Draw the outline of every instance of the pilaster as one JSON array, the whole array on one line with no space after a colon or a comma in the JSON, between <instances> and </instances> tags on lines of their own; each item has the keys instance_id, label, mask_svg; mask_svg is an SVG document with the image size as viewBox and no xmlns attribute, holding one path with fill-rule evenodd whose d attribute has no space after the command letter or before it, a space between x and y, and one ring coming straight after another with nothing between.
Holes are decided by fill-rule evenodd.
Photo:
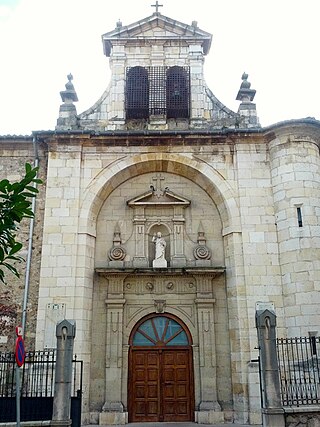
<instances>
[{"instance_id":1,"label":"pilaster","mask_svg":"<svg viewBox=\"0 0 320 427\"><path fill-rule=\"evenodd\" d=\"M197 421L201 423L208 423L214 421L223 422L223 415L217 399L217 385L216 358L214 320L214 308L215 300L212 296L212 276L201 275L196 277L197 283L197 297L195 301L197 313L199 341L199 363L201 390L199 410L197 414ZM215 412L220 412L220 414L212 414Z\"/></svg>"},{"instance_id":2,"label":"pilaster","mask_svg":"<svg viewBox=\"0 0 320 427\"><path fill-rule=\"evenodd\" d=\"M123 322L124 308L126 301L123 297L123 277L109 276L108 296L105 301L107 313L106 336L106 368L105 372L106 384L106 392L105 403L103 407L103 411L99 417L99 424L125 424L127 418L121 398L122 392L122 366L123 362L122 353Z\"/></svg>"}]
</instances>

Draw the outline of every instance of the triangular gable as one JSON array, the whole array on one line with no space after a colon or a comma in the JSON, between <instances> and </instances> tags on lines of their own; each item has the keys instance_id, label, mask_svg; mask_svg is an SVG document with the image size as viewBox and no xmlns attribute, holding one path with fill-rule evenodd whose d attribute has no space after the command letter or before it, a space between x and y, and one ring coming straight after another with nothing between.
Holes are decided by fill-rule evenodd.
<instances>
[{"instance_id":1,"label":"triangular gable","mask_svg":"<svg viewBox=\"0 0 320 427\"><path fill-rule=\"evenodd\" d=\"M190 25L174 20L159 13L156 13L148 17L127 26L119 26L114 30L103 35L102 38L105 56L110 56L111 51L114 41L118 44L122 39L124 43L128 40L132 41L147 37L148 38L154 38L156 33L156 39L174 39L185 40L186 42L197 41L203 46L203 51L206 56L210 48L212 38L211 34L199 29L196 24Z\"/></svg>"},{"instance_id":2,"label":"triangular gable","mask_svg":"<svg viewBox=\"0 0 320 427\"><path fill-rule=\"evenodd\" d=\"M174 193L169 190L164 190L161 195L157 195L153 190L147 192L132 199L127 202L128 206L134 207L137 206L161 206L159 205L166 206L188 206L192 203L187 199Z\"/></svg>"}]
</instances>

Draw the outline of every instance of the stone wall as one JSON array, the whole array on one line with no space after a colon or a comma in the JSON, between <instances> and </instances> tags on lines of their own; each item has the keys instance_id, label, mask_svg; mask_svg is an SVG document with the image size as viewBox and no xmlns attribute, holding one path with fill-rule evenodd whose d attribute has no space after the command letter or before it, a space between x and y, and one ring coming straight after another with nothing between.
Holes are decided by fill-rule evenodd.
<instances>
[{"instance_id":1,"label":"stone wall","mask_svg":"<svg viewBox=\"0 0 320 427\"><path fill-rule=\"evenodd\" d=\"M36 204L32 250L32 256L26 318L26 324L25 339L26 349L30 351L35 349L35 343L39 289L39 279L42 248L43 214L44 210L47 164L44 146L38 146L39 162L39 178L43 180L43 184L38 186L39 193L36 199ZM20 275L19 279L7 270L5 270L5 276L6 284L0 283L0 351L14 351L15 333L15 326L21 325L26 273L26 263L23 262L16 265ZM0 179L8 179L11 183L20 180L25 171L25 162L34 163L34 149L31 137L2 137L0 141ZM26 219L21 223L17 233L18 239L23 244L23 248L19 254L26 260L29 238L30 220Z\"/></svg>"},{"instance_id":2,"label":"stone wall","mask_svg":"<svg viewBox=\"0 0 320 427\"><path fill-rule=\"evenodd\" d=\"M299 410L293 411L285 414L285 423L286 427L320 427L320 413L319 409L305 407L303 411L299 412Z\"/></svg>"},{"instance_id":3,"label":"stone wall","mask_svg":"<svg viewBox=\"0 0 320 427\"><path fill-rule=\"evenodd\" d=\"M256 376L248 366L248 362L257 357L254 317L255 302L274 302L281 336L285 328L281 262L287 259L279 257L278 234L275 211L278 205L274 201L277 185L272 174L269 147L277 138L272 133L269 144L262 134L248 135L234 137L202 137L192 136L178 141L173 137L154 138L146 143L145 137L72 136L54 137L50 143L42 265L40 300L38 316L38 348L44 348L46 328L46 308L48 304L64 304L66 317L77 320L76 352L83 355L85 362L86 388L89 384L91 352L103 356L105 335L93 327L106 321L104 286L94 275L94 268L107 268L116 228L120 232L121 242L127 252L123 264L129 266L135 252L135 241L133 223L133 210L126 202L150 189L155 174L162 174L164 186L191 201L190 207L184 208L185 224L184 246L187 262L191 262L201 220L214 265L226 267L225 284L216 289L217 311L215 315L218 344L216 353L217 389L223 407L233 406L236 421L257 420L259 409ZM92 412L102 405L105 398L104 382L101 378L103 363L99 357L92 366L99 365L92 372ZM231 382L224 390L223 378L226 373L224 353L230 352ZM157 208L149 208L147 215L157 217ZM305 226L311 220L311 216L305 216ZM229 335L231 340L223 341L219 338ZM85 407L89 412L89 400L85 399ZM302 321L310 322L311 317L305 316ZM251 398L249 406L249 396L255 396L255 404ZM315 152L311 155L317 161Z\"/></svg>"},{"instance_id":4,"label":"stone wall","mask_svg":"<svg viewBox=\"0 0 320 427\"><path fill-rule=\"evenodd\" d=\"M275 222L277 229L279 259L282 275L283 299L285 322L289 336L308 336L309 331L319 331L319 302L320 270L319 261L320 251L319 247L320 235L319 223L320 203L320 163L319 148L313 139L301 132L293 134L290 128L284 127L277 138L270 142L270 163L275 214ZM301 224L299 224L298 209L301 216Z\"/></svg>"}]
</instances>

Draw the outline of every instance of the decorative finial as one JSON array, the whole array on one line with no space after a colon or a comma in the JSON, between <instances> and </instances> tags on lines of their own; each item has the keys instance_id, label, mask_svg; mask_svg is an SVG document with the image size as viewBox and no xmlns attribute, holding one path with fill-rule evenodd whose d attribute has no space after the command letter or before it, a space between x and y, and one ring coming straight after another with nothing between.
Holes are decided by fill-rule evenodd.
<instances>
[{"instance_id":1,"label":"decorative finial","mask_svg":"<svg viewBox=\"0 0 320 427\"><path fill-rule=\"evenodd\" d=\"M114 235L115 237L119 235L120 237L120 227L118 222L117 221L114 231Z\"/></svg>"},{"instance_id":2,"label":"decorative finial","mask_svg":"<svg viewBox=\"0 0 320 427\"><path fill-rule=\"evenodd\" d=\"M74 87L72 82L73 78L73 76L70 72L67 76L68 81L65 85L65 86L68 91L74 91Z\"/></svg>"},{"instance_id":3,"label":"decorative finial","mask_svg":"<svg viewBox=\"0 0 320 427\"><path fill-rule=\"evenodd\" d=\"M251 83L247 81L248 77L248 74L244 72L241 78L243 80L241 84L241 88L245 88L249 89L251 87Z\"/></svg>"},{"instance_id":4,"label":"decorative finial","mask_svg":"<svg viewBox=\"0 0 320 427\"><path fill-rule=\"evenodd\" d=\"M248 74L244 72L242 75L242 82L239 89L236 99L241 102L239 106L238 111L239 117L241 122L241 126L247 128L260 127L258 116L257 117L256 105L252 102L256 94L256 90L251 89L251 84L248 80Z\"/></svg>"},{"instance_id":5,"label":"decorative finial","mask_svg":"<svg viewBox=\"0 0 320 427\"><path fill-rule=\"evenodd\" d=\"M198 244L194 249L194 256L196 260L207 260L211 259L211 253L210 249L206 246L206 241L204 229L201 221L200 221L198 229Z\"/></svg>"},{"instance_id":6,"label":"decorative finial","mask_svg":"<svg viewBox=\"0 0 320 427\"><path fill-rule=\"evenodd\" d=\"M151 5L151 7L155 7L156 8L156 12L155 12L156 14L160 13L159 11L159 7L163 7L163 5L161 4L159 4L158 0L156 0L155 4L153 5Z\"/></svg>"},{"instance_id":7,"label":"decorative finial","mask_svg":"<svg viewBox=\"0 0 320 427\"><path fill-rule=\"evenodd\" d=\"M252 102L256 93L256 91L252 89L250 89L251 85L251 83L247 81L248 77L248 74L244 72L242 75L242 82L236 98L236 100L238 100L242 102Z\"/></svg>"},{"instance_id":8,"label":"decorative finial","mask_svg":"<svg viewBox=\"0 0 320 427\"><path fill-rule=\"evenodd\" d=\"M121 245L121 233L119 224L117 221L117 223L114 230L113 245L108 254L110 261L122 261L124 260L126 255L126 251Z\"/></svg>"},{"instance_id":9,"label":"decorative finial","mask_svg":"<svg viewBox=\"0 0 320 427\"><path fill-rule=\"evenodd\" d=\"M78 121L76 108L73 102L77 102L78 100L77 94L75 90L72 82L73 76L70 72L67 76L68 81L65 85L65 90L60 92L60 94L63 104L60 105L59 112L59 117L57 121L56 129L63 130L69 130L78 128Z\"/></svg>"},{"instance_id":10,"label":"decorative finial","mask_svg":"<svg viewBox=\"0 0 320 427\"><path fill-rule=\"evenodd\" d=\"M78 100L78 98L72 82L73 78L73 76L70 72L67 76L68 81L65 85L66 90L61 92L60 93L61 97L63 102L67 103L71 103L79 101Z\"/></svg>"},{"instance_id":11,"label":"decorative finial","mask_svg":"<svg viewBox=\"0 0 320 427\"><path fill-rule=\"evenodd\" d=\"M198 228L198 236L204 236L204 230L201 220L200 220Z\"/></svg>"},{"instance_id":12,"label":"decorative finial","mask_svg":"<svg viewBox=\"0 0 320 427\"><path fill-rule=\"evenodd\" d=\"M121 28L122 26L122 22L119 20L121 19L119 19L116 24L117 29L118 28Z\"/></svg>"}]
</instances>

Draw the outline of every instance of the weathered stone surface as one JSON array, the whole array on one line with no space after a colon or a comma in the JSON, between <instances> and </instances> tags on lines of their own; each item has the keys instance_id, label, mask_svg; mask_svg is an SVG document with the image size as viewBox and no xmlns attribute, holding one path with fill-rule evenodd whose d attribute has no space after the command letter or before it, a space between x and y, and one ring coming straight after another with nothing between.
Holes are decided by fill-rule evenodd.
<instances>
[{"instance_id":1,"label":"weathered stone surface","mask_svg":"<svg viewBox=\"0 0 320 427\"><path fill-rule=\"evenodd\" d=\"M61 108L57 132L35 132L40 154L40 176L45 182L37 199L36 223L33 244L26 342L27 348L44 349L52 340L52 320L48 308L58 308L60 316L74 319L77 324L75 351L84 364L83 422L100 420L100 424L125 424L128 420L130 354L133 330L145 316L167 313L184 324L191 341L195 420L204 423L234 422L240 424L261 422L258 367L254 362L258 354L254 320L256 302L273 303L277 314L277 336L306 336L319 333L320 275L320 122L310 119L296 120L275 125L265 129L260 129L250 86L242 93L239 114L228 109L207 89L203 76L203 60L210 47L211 35L191 26L163 18L160 28L153 18L129 28L133 41L121 26L104 37L106 53L111 59L112 76L110 87L93 107L77 117L73 101ZM156 113L148 120L125 120L125 67L140 63L148 67L152 65L170 67L177 64L189 67L192 101L189 119L169 119ZM14 342L14 325L21 319L24 267L21 263L21 279L11 279L10 287L0 285L0 350L11 350ZM33 161L32 137L2 137L0 141L0 173L9 179L17 178L26 160ZM159 230L166 239L165 265L153 266L155 251L151 236ZM318 422L318 415L290 415L286 421L314 427ZM18 232L27 247L28 224L24 223Z\"/></svg>"},{"instance_id":2,"label":"weathered stone surface","mask_svg":"<svg viewBox=\"0 0 320 427\"><path fill-rule=\"evenodd\" d=\"M320 413L318 412L306 413L302 413L296 412L298 413L290 414L286 414L286 427L319 427L320 425Z\"/></svg>"},{"instance_id":3,"label":"weathered stone surface","mask_svg":"<svg viewBox=\"0 0 320 427\"><path fill-rule=\"evenodd\" d=\"M32 351L35 347L35 336L37 317L37 311L39 292L39 280L42 244L43 217L45 200L47 164L46 153L42 144L38 144L39 166L39 177L45 182L38 187L39 193L36 199L36 206L32 250L32 259L31 264L28 297L27 301L25 346L27 351ZM22 262L16 265L21 277L17 278L6 269L6 278L7 284L0 283L0 335L2 338L0 341L0 351L14 351L14 345L16 337L15 332L15 327L22 324L22 310L24 297L26 266L26 262ZM25 162L34 163L34 149L31 137L23 137L19 138L11 137L7 138L3 137L0 146L0 179L9 179L10 183L20 180L25 170ZM21 224L18 231L18 239L23 245L21 255L26 261L29 238L29 234L30 220L25 219Z\"/></svg>"}]
</instances>

